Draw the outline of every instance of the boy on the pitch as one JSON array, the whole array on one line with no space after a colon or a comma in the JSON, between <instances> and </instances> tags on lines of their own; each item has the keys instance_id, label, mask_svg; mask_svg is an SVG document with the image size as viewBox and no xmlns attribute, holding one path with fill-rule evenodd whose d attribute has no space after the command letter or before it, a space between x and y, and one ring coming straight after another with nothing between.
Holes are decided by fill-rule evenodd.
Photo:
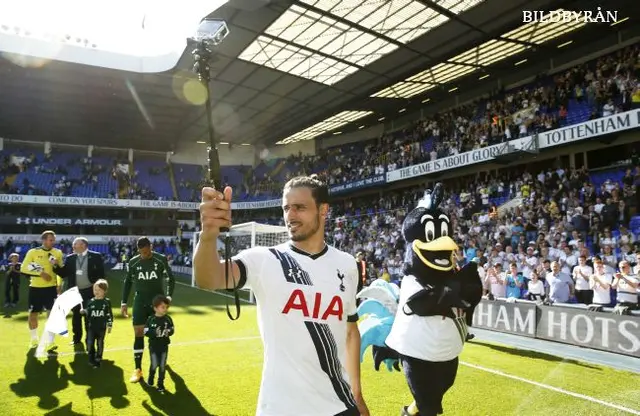
<instances>
[{"instance_id":1,"label":"boy on the pitch","mask_svg":"<svg viewBox=\"0 0 640 416\"><path fill-rule=\"evenodd\" d=\"M85 309L81 310L81 314L86 315L87 319L87 343L89 362L94 368L100 367L101 362L104 349L104 341L106 333L110 333L112 328L113 320L112 308L110 301L106 296L108 289L108 283L105 279L100 279L94 283L93 288L94 297L88 303Z\"/></svg>"},{"instance_id":2,"label":"boy on the pitch","mask_svg":"<svg viewBox=\"0 0 640 416\"><path fill-rule=\"evenodd\" d=\"M151 361L148 380L148 385L153 385L156 370L158 370L158 378L157 389L160 393L165 391L164 382L167 358L168 354L168 346L170 343L170 337L174 334L175 328L172 319L167 313L170 301L166 295L157 295L153 300L154 315L150 316L147 321L144 328L144 333L149 339L149 349Z\"/></svg>"}]
</instances>

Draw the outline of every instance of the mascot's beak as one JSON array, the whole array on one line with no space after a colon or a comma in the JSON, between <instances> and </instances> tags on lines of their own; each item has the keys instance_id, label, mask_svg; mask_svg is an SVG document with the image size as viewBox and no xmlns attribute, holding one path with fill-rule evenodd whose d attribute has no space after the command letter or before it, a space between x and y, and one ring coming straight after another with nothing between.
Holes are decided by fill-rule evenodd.
<instances>
[{"instance_id":1,"label":"mascot's beak","mask_svg":"<svg viewBox=\"0 0 640 416\"><path fill-rule=\"evenodd\" d=\"M458 247L454 240L448 236L444 236L430 242L423 242L419 240L414 240L412 244L412 249L426 266L439 271L449 271L455 268L454 254Z\"/></svg>"}]
</instances>

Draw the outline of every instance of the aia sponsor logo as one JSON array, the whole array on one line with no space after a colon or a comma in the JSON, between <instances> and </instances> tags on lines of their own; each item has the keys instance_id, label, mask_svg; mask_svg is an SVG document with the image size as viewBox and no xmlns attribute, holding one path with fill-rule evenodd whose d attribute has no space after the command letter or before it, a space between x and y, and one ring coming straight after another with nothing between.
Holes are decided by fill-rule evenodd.
<instances>
[{"instance_id":1,"label":"aia sponsor logo","mask_svg":"<svg viewBox=\"0 0 640 416\"><path fill-rule=\"evenodd\" d=\"M282 311L283 314L291 314L296 313L306 318L316 319L324 321L331 319L332 315L342 322L344 310L342 298L336 295L328 295L317 292L313 294L306 294L300 289L294 289L291 293ZM331 296L327 304L325 299ZM327 306L325 308L323 304Z\"/></svg>"}]
</instances>

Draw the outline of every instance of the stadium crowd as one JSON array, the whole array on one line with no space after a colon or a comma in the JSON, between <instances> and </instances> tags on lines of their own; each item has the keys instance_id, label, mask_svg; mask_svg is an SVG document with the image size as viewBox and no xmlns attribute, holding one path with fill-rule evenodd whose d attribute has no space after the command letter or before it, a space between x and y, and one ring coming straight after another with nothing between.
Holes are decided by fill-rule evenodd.
<instances>
[{"instance_id":1,"label":"stadium crowd","mask_svg":"<svg viewBox=\"0 0 640 416\"><path fill-rule=\"evenodd\" d=\"M500 277L511 269L513 262L525 281L519 284L519 297L528 297L527 284L533 275L545 282L556 261L563 275L572 275L582 255L590 268L602 260L606 272L613 275L623 259L636 266L636 236L627 228L631 217L638 207L636 190L640 182L640 165L634 152L631 167L621 181L610 180L594 186L586 171L560 166L552 170L532 172L514 170L498 177L489 175L469 177L451 188L447 205L452 217L457 242L461 248L457 255L460 266L476 260L486 278L509 283ZM245 168L242 190L258 198L275 196L280 192L283 182L298 174L320 173L332 185L439 158L584 120L570 117L573 106L588 110L587 118L596 118L627 110L640 103L640 46L636 45L591 62L583 64L551 77L542 77L527 86L426 118L401 131L365 143L327 149L317 156L291 155L278 173L258 175ZM362 199L349 199L332 207L332 224L327 230L327 240L341 249L358 255L368 266L368 277L396 280L402 275L404 250L400 225L406 210L421 197L424 189L415 188ZM56 191L66 195L76 183L96 183L99 174L107 172L120 183L129 183L127 191L119 197L155 198L153 190L136 178L139 172L126 169L127 162L115 160L110 168L84 157L54 168L59 173L75 164L81 164L82 177L78 180L64 177L55 186ZM134 252L131 243L112 243L105 253L106 262L115 263ZM43 169L33 156L20 158L19 170ZM498 213L495 201L518 198L520 203ZM38 194L43 191L23 182L9 191ZM16 169L15 161L5 154L0 167L6 173ZM180 180L177 187L195 190L203 184L197 180ZM233 221L244 222L266 214L244 211ZM186 246L174 260L181 265L188 264L189 252ZM149 168L149 175L160 175L167 172L163 169ZM280 215L271 211L269 222L278 222ZM502 288L493 293L494 284L487 284L488 293L499 294ZM70 242L61 242L63 250L70 251ZM5 247L2 257L6 260L11 251ZM164 252L163 243L157 242L158 251ZM176 241L164 242L175 247Z\"/></svg>"},{"instance_id":2,"label":"stadium crowd","mask_svg":"<svg viewBox=\"0 0 640 416\"><path fill-rule=\"evenodd\" d=\"M546 286L556 262L560 274L578 290L590 290L590 283L570 279L582 265L590 269L584 273L591 276L601 262L604 272L612 281L625 260L634 269L633 286L638 284L637 273L640 269L639 240L629 228L630 219L637 206L637 190L640 185L640 167L628 170L620 183L609 179L596 188L585 170L559 168L540 172L535 175L525 171L515 172L509 177L468 177L465 185L451 192L445 204L453 222L454 238L459 246L457 260L460 268L470 262L477 262L486 284L486 294L501 297L528 298L528 282L537 278ZM389 193L382 197L343 201L342 205L332 207L332 222L327 231L327 239L339 248L353 254L367 265L367 279L381 278L390 281L400 281L403 273L405 247L400 231L404 216L423 195L423 187ZM504 195L516 203L500 212L490 199ZM521 277L508 280L512 272ZM615 297L603 303L615 303ZM508 290L516 285L517 289Z\"/></svg>"},{"instance_id":3,"label":"stadium crowd","mask_svg":"<svg viewBox=\"0 0 640 416\"><path fill-rule=\"evenodd\" d=\"M283 183L292 177L302 174L320 173L330 185L335 185L409 166L457 154L568 125L625 111L640 104L640 46L636 45L619 52L573 68L552 77L541 77L524 87L513 91L502 91L488 99L482 99L420 120L401 131L384 135L378 139L362 144L329 148L316 156L292 155L287 160L288 169L279 181L267 173L261 178L253 176L251 183L256 195L277 195ZM572 106L579 108L588 108L586 118L567 119Z\"/></svg>"},{"instance_id":4,"label":"stadium crowd","mask_svg":"<svg viewBox=\"0 0 640 416\"><path fill-rule=\"evenodd\" d=\"M404 129L367 142L324 149L314 156L298 154L285 159L280 166L267 159L253 169L244 166L237 168L241 183L229 183L238 189L238 197L252 199L268 199L277 195L283 183L292 177L301 174L320 173L330 185L350 182L356 179L468 151L539 132L606 116L640 106L640 45L635 45L552 76L542 76L526 86L512 91L500 91L487 99L483 99L421 119ZM97 190L100 174L106 172L119 183L117 197L134 199L167 199L138 177L139 170L135 167L130 171L128 161L118 161L117 157L109 163L99 163L86 156L65 159L65 163L44 169L60 175L53 184L46 184L50 194L71 195L76 185L90 184ZM198 201L204 169L193 170L187 175L181 166L173 173L178 194L185 195L181 191L186 190L187 200ZM5 152L0 161L0 175L5 176L31 169L43 169L40 162L33 153L15 159ZM4 192L41 195L47 192L24 179L21 183L9 184L5 181L2 185ZM153 165L145 169L143 178L166 182L171 172L167 166ZM76 164L82 165L82 170L74 176L64 173ZM109 197L117 196L111 190ZM225 182L233 180L225 176Z\"/></svg>"}]
</instances>

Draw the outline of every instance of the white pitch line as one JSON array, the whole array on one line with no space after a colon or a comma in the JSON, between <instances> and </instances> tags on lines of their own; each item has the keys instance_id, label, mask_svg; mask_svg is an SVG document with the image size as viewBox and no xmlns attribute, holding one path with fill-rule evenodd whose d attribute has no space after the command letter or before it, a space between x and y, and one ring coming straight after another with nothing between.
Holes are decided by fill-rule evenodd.
<instances>
[{"instance_id":1,"label":"white pitch line","mask_svg":"<svg viewBox=\"0 0 640 416\"><path fill-rule=\"evenodd\" d=\"M234 342L253 340L260 339L260 336L249 336L245 337L225 338L217 338L206 340L193 341L179 342L173 342L170 344L172 347L179 346L188 346L217 343ZM86 354L86 351L81 351L63 352L55 354L49 354L50 357L62 357L67 356L82 355ZM105 353L109 352L132 351L134 349L130 346L128 347L124 347L108 348L104 350Z\"/></svg>"},{"instance_id":2,"label":"white pitch line","mask_svg":"<svg viewBox=\"0 0 640 416\"><path fill-rule=\"evenodd\" d=\"M603 406L626 412L635 415L640 415L640 411L605 401L583 394L573 392L549 385L524 378L481 366L461 361L459 363L468 367L487 372L496 375L526 383L545 389L587 401L599 404Z\"/></svg>"},{"instance_id":3,"label":"white pitch line","mask_svg":"<svg viewBox=\"0 0 640 416\"><path fill-rule=\"evenodd\" d=\"M218 292L204 289L180 282L176 281L175 283L183 286L213 294L230 298L235 298L231 295L230 295L223 293ZM245 303L254 304L248 300L241 298L240 297L240 301Z\"/></svg>"}]
</instances>

